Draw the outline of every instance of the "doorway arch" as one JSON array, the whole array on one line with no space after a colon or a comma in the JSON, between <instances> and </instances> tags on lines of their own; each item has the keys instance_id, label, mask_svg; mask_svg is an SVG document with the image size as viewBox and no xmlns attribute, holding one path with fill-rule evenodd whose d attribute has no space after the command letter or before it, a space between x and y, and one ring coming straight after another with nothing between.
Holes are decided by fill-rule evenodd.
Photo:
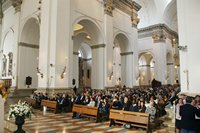
<instances>
[{"instance_id":1,"label":"doorway arch","mask_svg":"<svg viewBox=\"0 0 200 133\"><path fill-rule=\"evenodd\" d=\"M40 32L40 28L38 20L35 18L31 18L27 20L22 29L20 38L20 42L18 47L19 51L19 58L18 65L19 63L18 69L18 73L19 77L18 82L18 87L21 88L27 88L26 83L26 77L30 76L32 79L32 83L30 87L31 88L37 88L38 86L38 80L36 68L38 67L39 60L38 62L39 52L39 48Z\"/></svg>"}]
</instances>

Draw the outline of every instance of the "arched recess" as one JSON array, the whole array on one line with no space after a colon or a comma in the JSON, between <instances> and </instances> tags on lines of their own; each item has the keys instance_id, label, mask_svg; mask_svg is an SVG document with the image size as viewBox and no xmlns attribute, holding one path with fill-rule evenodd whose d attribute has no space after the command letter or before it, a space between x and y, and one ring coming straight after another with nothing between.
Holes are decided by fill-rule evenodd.
<instances>
[{"instance_id":1,"label":"arched recess","mask_svg":"<svg viewBox=\"0 0 200 133\"><path fill-rule=\"evenodd\" d=\"M132 68L133 64L133 53L134 52L130 51L131 45L130 47L130 42L128 38L125 34L121 33L120 33L116 35L114 39L113 56L113 84L121 86L125 85L127 87L132 87L132 76L133 72Z\"/></svg>"},{"instance_id":2,"label":"arched recess","mask_svg":"<svg viewBox=\"0 0 200 133\"><path fill-rule=\"evenodd\" d=\"M36 69L38 66L39 48L40 32L40 28L38 20L35 18L31 18L27 20L22 29L20 39L19 48L18 73L18 88L27 88L26 81L26 77L30 76L32 79L32 84L29 86L32 88L37 88L38 86L38 82L37 69Z\"/></svg>"},{"instance_id":3,"label":"arched recess","mask_svg":"<svg viewBox=\"0 0 200 133\"><path fill-rule=\"evenodd\" d=\"M104 88L104 84L103 80L104 76L103 74L104 68L103 70L104 60L104 47L106 47L102 44L103 40L102 35L100 30L96 24L90 20L86 19L83 19L78 22L74 25L73 46L73 51L74 55L73 56L73 78L76 79L76 86L79 86L79 88L88 87L90 87L94 89L102 89ZM78 57L78 53L82 53L82 60ZM82 65L80 65L80 61L82 61ZM83 66L82 67L82 68L79 67Z\"/></svg>"},{"instance_id":4,"label":"arched recess","mask_svg":"<svg viewBox=\"0 0 200 133\"><path fill-rule=\"evenodd\" d=\"M139 64L139 85L150 85L152 80L154 79L154 70L155 62L152 54L148 52L143 52L139 54L139 60L138 58Z\"/></svg>"},{"instance_id":5,"label":"arched recess","mask_svg":"<svg viewBox=\"0 0 200 133\"><path fill-rule=\"evenodd\" d=\"M1 57L1 77L4 79L12 79L13 75L13 55L15 47L14 44L14 33L13 29L10 29L5 35L5 36L2 43L1 52L2 50Z\"/></svg>"}]
</instances>

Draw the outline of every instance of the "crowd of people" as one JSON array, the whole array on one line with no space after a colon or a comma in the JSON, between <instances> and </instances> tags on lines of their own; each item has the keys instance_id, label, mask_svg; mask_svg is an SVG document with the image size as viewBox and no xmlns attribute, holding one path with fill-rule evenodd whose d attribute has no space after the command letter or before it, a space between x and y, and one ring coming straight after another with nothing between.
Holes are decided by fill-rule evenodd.
<instances>
[{"instance_id":1,"label":"crowd of people","mask_svg":"<svg viewBox=\"0 0 200 133\"><path fill-rule=\"evenodd\" d=\"M94 106L98 107L101 113L105 114L109 114L109 109L125 110L126 111L141 112L145 113L145 112L150 114L150 122L154 122L156 117L160 117L166 114L165 107L168 103L168 101L173 95L176 91L175 87L169 86L165 86L167 87L151 88L140 88L128 89L125 87L120 89L118 88L114 90L93 90L90 88L83 89L82 93L80 94L74 94L70 96L69 95L64 93L60 93L54 94L50 96L49 97L47 93L43 93L37 92L39 93L33 93L32 98L35 98L39 106L41 102L41 100L48 100L57 101L59 104L59 109L62 109L61 110L66 107L70 107L73 103L78 104L89 106ZM75 114L74 117L76 117Z\"/></svg>"},{"instance_id":2,"label":"crowd of people","mask_svg":"<svg viewBox=\"0 0 200 133\"><path fill-rule=\"evenodd\" d=\"M176 133L200 133L200 95L197 95L194 97L187 96L183 94L181 94L178 99L176 103L175 109L176 115Z\"/></svg>"},{"instance_id":3,"label":"crowd of people","mask_svg":"<svg viewBox=\"0 0 200 133\"><path fill-rule=\"evenodd\" d=\"M176 132L178 133L182 132L183 133L189 133L186 131L190 131L190 133L198 133L200 125L200 97L198 94L195 98L187 97L184 95L176 95L180 90L175 87L171 86L164 86L166 87L147 88L143 88L139 87L134 89L122 88L121 89L117 88L113 90L92 90L91 88L87 88L83 89L81 94L75 94L69 95L65 93L60 93L54 94L50 96L46 93L33 93L32 98L35 98L39 106L42 99L46 100L57 101L59 106L59 109L62 110L65 108L72 108L73 103L88 106L98 107L101 114L109 114L109 109L123 110L128 111L137 112L150 113L150 123L154 123L156 119L165 115L166 113L165 109L166 105L173 104L176 102L175 110L176 118ZM80 117L79 114L74 113L72 117Z\"/></svg>"}]
</instances>

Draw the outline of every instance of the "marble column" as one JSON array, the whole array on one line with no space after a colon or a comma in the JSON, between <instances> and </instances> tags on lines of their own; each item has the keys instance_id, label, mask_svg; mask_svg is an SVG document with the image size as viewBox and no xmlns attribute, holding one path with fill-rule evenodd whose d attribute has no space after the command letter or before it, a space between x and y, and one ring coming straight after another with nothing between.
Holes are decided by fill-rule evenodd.
<instances>
[{"instance_id":1,"label":"marble column","mask_svg":"<svg viewBox=\"0 0 200 133\"><path fill-rule=\"evenodd\" d=\"M132 70L133 66L133 52L123 52L125 53L121 53L121 63L122 71L121 69L122 74L121 72L122 78L122 85L126 85L124 86L132 88L133 84L133 68Z\"/></svg>"},{"instance_id":2,"label":"marble column","mask_svg":"<svg viewBox=\"0 0 200 133\"><path fill-rule=\"evenodd\" d=\"M199 90L200 84L199 80L200 78L200 70L199 72L200 65L199 58L200 54L199 49L200 51L200 44L199 46L200 39L198 35L199 35L200 27L199 23L200 21L200 15L198 14L200 11L200 1L198 0L194 0L190 1L186 0L177 0L177 9L178 23L179 37L180 65L181 85L181 90L182 92L195 93L200 93L200 88Z\"/></svg>"},{"instance_id":3,"label":"marble column","mask_svg":"<svg viewBox=\"0 0 200 133\"><path fill-rule=\"evenodd\" d=\"M108 1L104 1L104 26L105 42L106 45L105 50L105 67L104 65L105 69L104 76L105 87L113 87L115 85L113 81L114 79L110 77L113 72L113 62L114 64L113 59L113 0L106 0Z\"/></svg>"},{"instance_id":4,"label":"marble column","mask_svg":"<svg viewBox=\"0 0 200 133\"><path fill-rule=\"evenodd\" d=\"M154 68L155 74L155 79L162 82L162 84L166 84L167 82L167 54L166 41L165 43L166 39L166 38L164 34L164 31L161 30L161 31L154 33L152 37L154 42L153 49L153 50L155 54L154 56L155 60L155 70Z\"/></svg>"},{"instance_id":5,"label":"marble column","mask_svg":"<svg viewBox=\"0 0 200 133\"><path fill-rule=\"evenodd\" d=\"M104 89L104 58L105 48L105 44L98 44L100 45L95 45L91 46L92 50L92 73L91 77L92 81L91 85L92 89Z\"/></svg>"}]
</instances>

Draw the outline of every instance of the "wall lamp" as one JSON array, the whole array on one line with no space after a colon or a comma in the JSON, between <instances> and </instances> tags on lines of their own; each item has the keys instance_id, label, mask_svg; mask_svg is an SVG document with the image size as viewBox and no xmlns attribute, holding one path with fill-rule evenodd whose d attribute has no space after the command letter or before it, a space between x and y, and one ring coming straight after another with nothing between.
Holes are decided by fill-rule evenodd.
<instances>
[{"instance_id":1,"label":"wall lamp","mask_svg":"<svg viewBox=\"0 0 200 133\"><path fill-rule=\"evenodd\" d=\"M109 80L111 80L113 76L113 71L112 71L109 76Z\"/></svg>"},{"instance_id":2,"label":"wall lamp","mask_svg":"<svg viewBox=\"0 0 200 133\"><path fill-rule=\"evenodd\" d=\"M61 79L65 78L64 77L65 74L66 76L66 66L65 66L60 76L61 76Z\"/></svg>"},{"instance_id":3,"label":"wall lamp","mask_svg":"<svg viewBox=\"0 0 200 133\"><path fill-rule=\"evenodd\" d=\"M38 75L42 76L40 77L43 78L43 74L39 68L37 66L37 75Z\"/></svg>"},{"instance_id":4,"label":"wall lamp","mask_svg":"<svg viewBox=\"0 0 200 133\"><path fill-rule=\"evenodd\" d=\"M178 49L182 51L187 51L187 45L183 46L178 46Z\"/></svg>"}]
</instances>

